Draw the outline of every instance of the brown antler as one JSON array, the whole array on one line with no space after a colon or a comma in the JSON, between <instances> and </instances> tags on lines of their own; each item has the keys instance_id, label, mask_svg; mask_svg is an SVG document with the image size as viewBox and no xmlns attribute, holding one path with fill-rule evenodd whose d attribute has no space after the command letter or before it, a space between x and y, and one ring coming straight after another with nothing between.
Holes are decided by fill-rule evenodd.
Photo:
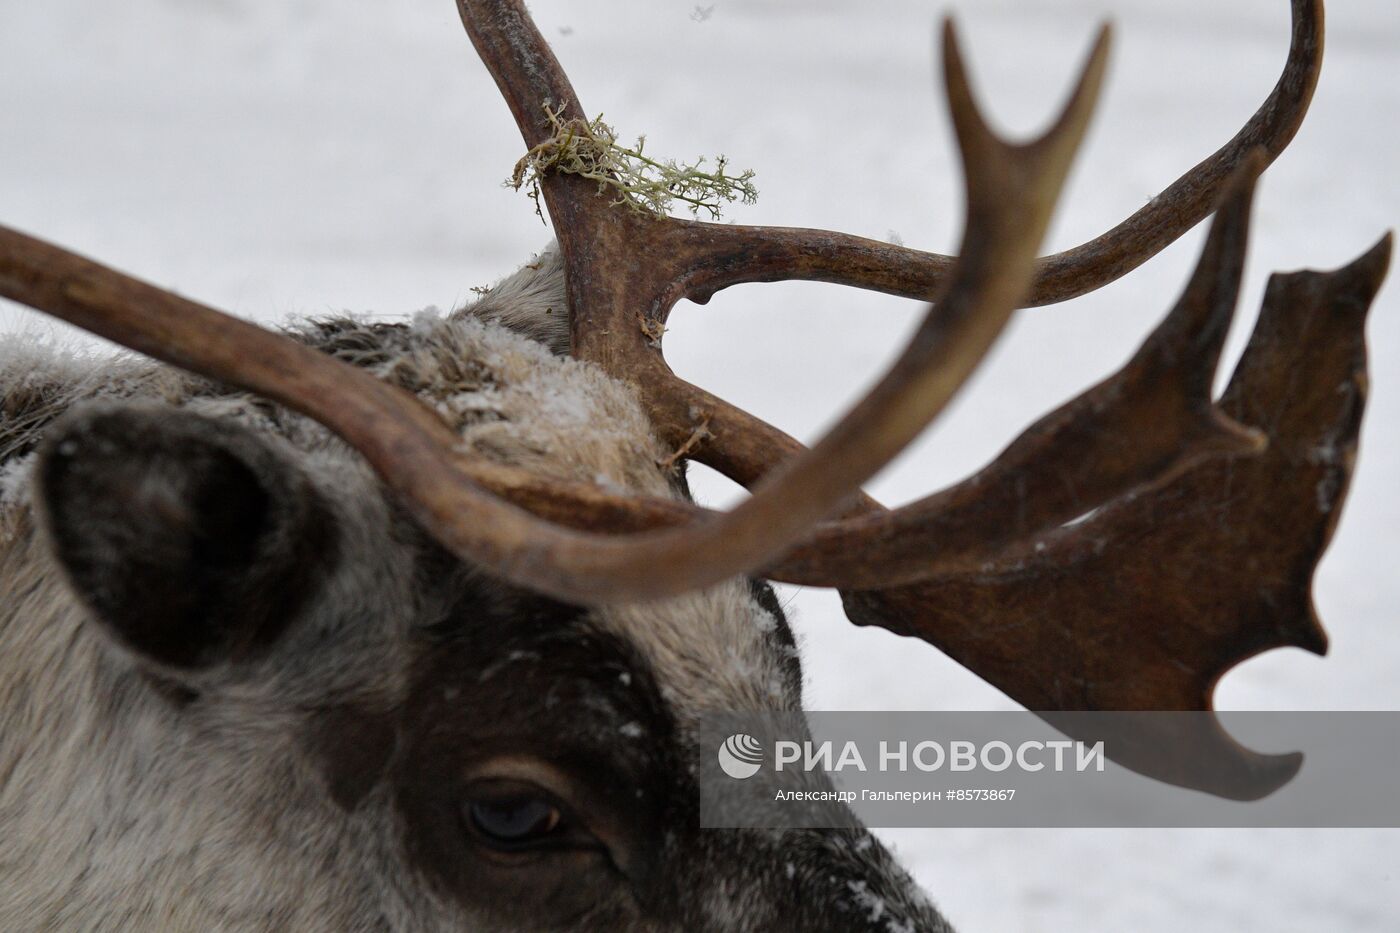
<instances>
[{"instance_id":1,"label":"brown antler","mask_svg":"<svg viewBox=\"0 0 1400 933\"><path fill-rule=\"evenodd\" d=\"M964 484L890 514L864 500L850 520L821 528L771 571L781 578L849 587L877 587L918 580L931 581L904 589L843 593L851 617L931 640L1033 709L1209 709L1209 686L1224 670L1263 646L1289 642L1237 606L1259 581L1242 553L1219 554L1219 564L1238 575L1235 601L1206 602L1185 577L1154 587L1151 568L1170 557L1151 545L1130 552L1143 570L1127 579L1108 570L1060 584L1063 599L1038 598L1050 581L1061 581L1075 541L1093 553L1116 553L1137 543L1111 517L1188 487L1202 505L1222 496L1219 470L1235 470L1263 441L1211 406L1211 383L1238 293L1253 180L1294 136L1316 84L1322 51L1322 10L1319 2L1294 0L1292 45L1285 72L1263 107L1233 140L1117 228L1073 250L1042 260L1028 303L1041 304L1084 293L1137 266L1215 208L1232 176L1235 192L1214 227L1199 267L1181 302L1123 371L1032 427L991 466ZM723 227L672 220L647 222L608 210L576 179L556 175L545 181L545 192L568 262L576 353L637 384L659 428L690 455L752 488L802 448L779 431L675 378L647 336L628 325L639 310L660 325L680 296L704 302L715 290L740 282L804 277L929 298L950 260L827 232ZM1162 735L1163 720L1152 721L1158 743L1118 745L1120 760L1147 773L1238 798L1267 793L1297 770L1297 756L1257 756L1235 743L1210 719ZM540 107L548 100L574 118L584 115L562 73L521 11L497 7L494 21L476 1L458 0L465 24L533 146L545 132ZM1326 536L1303 519L1284 532L1308 542L1289 569L1295 590L1305 594ZM1224 545L1204 515L1186 510L1202 546L1233 553L1255 543L1248 535ZM1170 753L1188 741L1217 765L1185 774ZM1188 610L1120 618L1134 599ZM1129 677L1104 677L1125 641ZM1338 372L1319 367L1308 385L1333 386ZM1071 531L1058 526L1097 507L1101 512ZM1349 473L1343 465L1327 476L1331 487L1342 488ZM1341 344L1359 342L1359 326L1342 325ZM1280 461L1277 448L1254 471L1262 477ZM1116 613L1097 609L1111 592L1120 600ZM500 55L502 34L515 43L510 55Z\"/></svg>"}]
</instances>

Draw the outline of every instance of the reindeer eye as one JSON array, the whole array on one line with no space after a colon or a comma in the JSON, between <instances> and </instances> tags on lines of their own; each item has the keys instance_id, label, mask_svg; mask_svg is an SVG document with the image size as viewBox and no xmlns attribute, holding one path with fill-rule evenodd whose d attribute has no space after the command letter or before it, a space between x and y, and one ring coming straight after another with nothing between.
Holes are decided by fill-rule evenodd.
<instances>
[{"instance_id":1,"label":"reindeer eye","mask_svg":"<svg viewBox=\"0 0 1400 933\"><path fill-rule=\"evenodd\" d=\"M566 780L545 782L497 775L469 780L461 789L459 817L461 827L479 852L513 864L520 859L541 854L590 851L606 853L607 847L592 830L586 813L578 809L569 795L569 785ZM549 780L550 774L543 773L544 780Z\"/></svg>"},{"instance_id":2,"label":"reindeer eye","mask_svg":"<svg viewBox=\"0 0 1400 933\"><path fill-rule=\"evenodd\" d=\"M547 798L536 795L519 795L472 800L467 806L467 818L472 828L487 844L504 849L525 848L548 841L557 835L563 820L561 810Z\"/></svg>"}]
</instances>

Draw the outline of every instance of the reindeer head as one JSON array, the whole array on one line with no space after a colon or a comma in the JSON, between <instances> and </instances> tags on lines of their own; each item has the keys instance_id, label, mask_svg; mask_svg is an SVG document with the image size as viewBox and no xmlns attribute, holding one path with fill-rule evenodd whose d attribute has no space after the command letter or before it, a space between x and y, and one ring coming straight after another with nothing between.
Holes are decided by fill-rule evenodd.
<instances>
[{"instance_id":1,"label":"reindeer head","mask_svg":"<svg viewBox=\"0 0 1400 933\"><path fill-rule=\"evenodd\" d=\"M1280 643L1322 648L1307 589L1344 497L1364 394L1362 315L1386 270L1388 240L1345 270L1276 277L1250 347L1222 399L1210 390L1239 285L1254 180L1293 136L1310 99L1320 57L1320 4L1294 0L1294 44L1279 86L1237 137L1118 227L1073 251L1034 258L1103 74L1108 35L1101 36L1063 113L1043 138L1017 147L997 139L977 112L951 29L944 34L948 98L967 177L968 223L957 260L829 232L704 224L627 212L575 174L546 173L541 184L560 244L470 309L406 326L332 320L273 335L15 232L0 229L0 292L197 375L134 362L99 377L45 379L42 366L6 394L0 455L28 469L4 518L0 587L11 598L0 618L0 825L31 869L6 878L0 913L29 926L106 922L139 926L328 929L947 929L888 854L864 832L702 832L690 736L707 711L801 709L801 674L790 630L764 578L840 588L852 619L929 640L1033 709L1208 709L1214 680L1239 660ZM1215 210L1206 251L1182 298L1121 371L1045 417L973 479L900 509L884 510L859 488L941 412L1018 307L1070 299L1133 269ZM887 376L811 450L671 374L657 339L671 308L739 282L817 279L932 300L925 322ZM518 0L459 0L464 22L533 150L585 111ZM1251 753L1220 732L1208 736L1216 767L1191 779L1219 795L1257 797L1289 779L1297 761ZM690 504L681 464L701 461L753 489L749 501L720 516ZM1121 762L1163 780L1186 781L1151 742Z\"/></svg>"},{"instance_id":2,"label":"reindeer head","mask_svg":"<svg viewBox=\"0 0 1400 933\"><path fill-rule=\"evenodd\" d=\"M178 890L190 925L229 923L236 913L258 912L292 929L599 929L814 928L832 911L866 917L855 895L889 904L889 915L936 930L941 924L884 850L863 834L720 834L697 829L694 760L685 737L706 709L800 709L801 673L788 625L767 583L741 578L656 603L587 608L513 586L450 553L421 530L354 451L317 424L243 394L143 366L110 381L102 399L81 402L82 386L63 386L34 415L27 494L40 528L9 549L0 579L17 598L3 643L27 665L23 683L59 722L42 730L55 747L83 732L84 757L20 753L6 793L24 812L6 834L58 852L116 821L123 829L70 860L93 867L94 880L74 883L63 899L81 917L154 919ZM446 319L400 326L324 320L295 334L307 346L360 367L430 403L474 454L552 478L680 499L685 493L632 393L594 369L554 356L540 344L487 320L508 307L517 326L542 325L563 299L559 256L551 251L476 307ZM39 683L56 675L33 660L42 646L79 639L62 682L95 680L68 708ZM13 883L0 899L0 915L43 925L45 904ZM57 812L90 779L116 798L105 810ZM144 880L138 897L116 891L101 866L119 859ZM88 731L68 718L93 705L101 710ZM519 301L518 284L543 301Z\"/></svg>"}]
</instances>

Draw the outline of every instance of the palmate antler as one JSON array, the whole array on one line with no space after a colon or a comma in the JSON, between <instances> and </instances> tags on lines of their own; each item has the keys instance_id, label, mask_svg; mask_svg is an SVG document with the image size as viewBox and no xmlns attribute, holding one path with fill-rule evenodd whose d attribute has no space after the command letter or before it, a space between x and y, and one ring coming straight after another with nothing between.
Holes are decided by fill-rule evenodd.
<instances>
[{"instance_id":1,"label":"palmate antler","mask_svg":"<svg viewBox=\"0 0 1400 933\"><path fill-rule=\"evenodd\" d=\"M780 580L841 588L850 617L934 643L1032 709L1208 709L1214 679L1239 660L1275 644L1322 645L1308 606L1309 581L1345 493L1361 404L1361 318L1384 273L1389 241L1339 274L1277 284L1231 390L1217 407L1209 392L1238 288L1253 178L1290 142L1309 104L1321 59L1322 12L1319 0L1293 0L1293 40L1284 74L1264 105L1234 139L1113 230L1073 251L1033 259L1102 78L1108 38L1102 35L1062 116L1044 138L1016 147L995 138L977 113L951 27L945 31L946 84L968 188L968 218L957 260L827 231L718 225L641 215L615 207L582 177L549 172L540 181L566 264L574 354L635 385L664 439L753 490L752 498L723 516L669 501L621 497L462 457L451 430L411 396L282 337L144 284L16 232L0 229L0 293L177 366L265 395L324 424L357 448L429 531L461 557L558 598L594 603L663 597L757 570ZM1092 290L1136 268L1224 201L1204 255L1183 299L1123 371L1036 424L982 473L951 489L891 512L859 494L859 488L935 418L986 353L1016 307L1056 302ZM732 284L795 278L822 280L934 301L922 326L887 376L810 451L782 433L673 376L652 337L681 297L699 301ZM547 141L556 119L584 118L573 89L519 0L457 0L467 31L504 95L530 148ZM1222 770L1206 782L1176 774L1167 758L1129 751L1123 762L1165 780L1192 782L1231 796L1258 796L1292 773L1247 753L1220 734ZM1337 385L1356 387L1342 406Z\"/></svg>"}]
</instances>

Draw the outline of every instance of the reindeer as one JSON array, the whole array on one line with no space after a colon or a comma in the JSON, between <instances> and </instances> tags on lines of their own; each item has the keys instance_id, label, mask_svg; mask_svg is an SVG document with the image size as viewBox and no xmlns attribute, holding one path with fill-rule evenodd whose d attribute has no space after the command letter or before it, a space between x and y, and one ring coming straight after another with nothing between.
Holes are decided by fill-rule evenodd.
<instances>
[{"instance_id":1,"label":"reindeer","mask_svg":"<svg viewBox=\"0 0 1400 933\"><path fill-rule=\"evenodd\" d=\"M576 174L549 172L540 181L558 242L470 307L403 325L334 317L267 332L10 229L0 228L0 293L139 351L95 364L36 347L8 346L0 360L0 923L6 930L950 930L948 923L868 832L699 830L693 730L710 710L801 710L802 674L792 632L767 580L839 588L851 619L930 641L1033 710L1209 710L1211 685L1228 667L1271 646L1325 647L1309 598L1311 576L1337 520L1350 476L1366 387L1362 320L1388 265L1389 238L1343 270L1275 275L1250 344L1222 398L1211 387L1239 287L1254 180L1291 140L1308 107L1321 59L1321 2L1293 0L1293 44L1279 85L1235 138L1114 229L1074 250L1036 260L1036 251L1102 80L1109 35L1101 34L1063 111L1041 139L1012 146L990 132L975 106L953 28L944 30L945 83L969 194L965 239L957 259L825 231L717 225L628 212ZM939 414L1017 309L1083 295L1135 268L1214 211L1210 236L1184 295L1123 369L1038 421L974 478L905 507L887 511L859 488ZM742 282L820 279L932 301L925 322L884 379L811 449L669 372L657 338L672 306ZM532 149L586 113L520 0L458 0L463 21ZM1246 800L1272 791L1296 771L1296 757L1257 755L1217 731L1206 736L1211 768L1183 778L1167 734L1120 753L1120 762L1151 776ZM752 498L725 515L695 507L685 487L685 461L709 464L752 490Z\"/></svg>"}]
</instances>

